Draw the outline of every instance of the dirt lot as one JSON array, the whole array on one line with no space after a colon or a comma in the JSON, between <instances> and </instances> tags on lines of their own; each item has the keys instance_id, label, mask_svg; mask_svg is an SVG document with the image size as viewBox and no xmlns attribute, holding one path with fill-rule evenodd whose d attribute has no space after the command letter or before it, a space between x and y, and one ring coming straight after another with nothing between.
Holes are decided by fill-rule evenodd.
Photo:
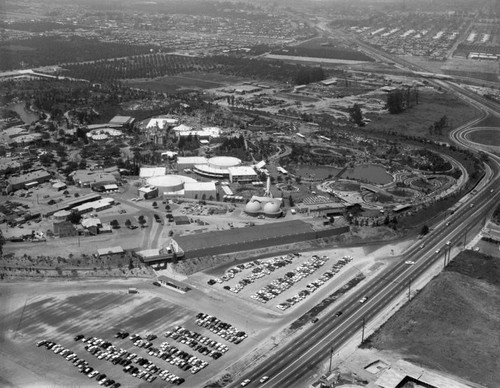
<instances>
[{"instance_id":1,"label":"dirt lot","mask_svg":"<svg viewBox=\"0 0 500 388\"><path fill-rule=\"evenodd\" d=\"M394 316L374 335L369 340L369 344L380 350L385 350L398 353L409 361L453 374L462 378L490 387L498 386L500 371L498 361L500 357L500 339L498 332L500 325L500 294L499 290L500 266L499 259L485 256L470 250L461 254L410 303Z\"/></svg>"},{"instance_id":2,"label":"dirt lot","mask_svg":"<svg viewBox=\"0 0 500 388\"><path fill-rule=\"evenodd\" d=\"M42 338L53 339L88 360L91 365L128 387L147 386L164 386L165 384L147 384L123 373L119 367L95 358L83 349L83 344L73 342L73 336L79 333L104 338L125 349L130 349L146 357L144 350L136 348L127 340L116 340L113 336L117 330L124 329L132 333L154 333L160 336L153 343L158 346L163 340L160 334L176 325L181 325L217 340L217 336L195 325L194 317L199 310L214 315L248 333L250 337L237 346L228 342L229 352L216 361L204 356L199 357L209 362L209 366L194 376L158 359L158 365L186 378L185 386L194 387L201 386L222 370L230 371L233 375L239 373L242 365L248 365L247 358L255 356L256 347L263 354L276 347L275 343L287 340L279 334L295 319L322 298L322 293L328 293L335 283L319 290L311 297L283 313L278 310L256 303L242 294L233 294L219 287L207 286L206 281L211 275L197 274L184 280L193 289L184 295L162 287L154 287L149 280L94 280L25 282L5 281L0 283L0 367L4 372L0 384L5 387L18 386L28 387L49 386L95 386L95 382L80 374L64 359L44 348L35 347L35 342ZM361 270L368 275L377 273L382 266L401 259L397 255L409 242L392 246L382 245L362 248L325 250L316 253L334 258L348 254L356 258L350 263L359 267L344 268L334 282L342 282L344 275L346 280ZM127 294L128 287L137 287L140 293L133 295ZM193 354L192 349L171 340L178 347ZM267 284L268 278L260 284Z\"/></svg>"}]
</instances>

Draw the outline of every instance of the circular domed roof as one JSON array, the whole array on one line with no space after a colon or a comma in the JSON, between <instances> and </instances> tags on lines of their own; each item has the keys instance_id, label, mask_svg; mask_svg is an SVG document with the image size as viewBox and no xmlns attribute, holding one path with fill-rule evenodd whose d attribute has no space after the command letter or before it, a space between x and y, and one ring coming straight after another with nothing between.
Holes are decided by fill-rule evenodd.
<instances>
[{"instance_id":1,"label":"circular domed roof","mask_svg":"<svg viewBox=\"0 0 500 388\"><path fill-rule=\"evenodd\" d=\"M71 213L71 211L65 210L61 210L53 214L53 216L58 217L66 217L70 215Z\"/></svg>"},{"instance_id":2,"label":"circular domed roof","mask_svg":"<svg viewBox=\"0 0 500 388\"><path fill-rule=\"evenodd\" d=\"M261 210L261 206L260 202L251 200L251 201L248 202L245 207L245 212L250 213L259 213Z\"/></svg>"},{"instance_id":3,"label":"circular domed roof","mask_svg":"<svg viewBox=\"0 0 500 388\"><path fill-rule=\"evenodd\" d=\"M184 186L184 183L188 182L192 183L197 181L195 179L187 177L176 175L164 175L160 176L154 176L147 179L147 184L158 187L162 191L175 191L182 190Z\"/></svg>"},{"instance_id":4,"label":"circular domed roof","mask_svg":"<svg viewBox=\"0 0 500 388\"><path fill-rule=\"evenodd\" d=\"M279 212L280 212L280 204L277 202L269 202L265 204L263 208L264 213L269 214L275 214Z\"/></svg>"},{"instance_id":5,"label":"circular domed roof","mask_svg":"<svg viewBox=\"0 0 500 388\"><path fill-rule=\"evenodd\" d=\"M209 165L215 167L224 168L237 166L241 164L241 160L237 158L233 157L225 156L221 156L217 157L213 157L208 160Z\"/></svg>"}]
</instances>

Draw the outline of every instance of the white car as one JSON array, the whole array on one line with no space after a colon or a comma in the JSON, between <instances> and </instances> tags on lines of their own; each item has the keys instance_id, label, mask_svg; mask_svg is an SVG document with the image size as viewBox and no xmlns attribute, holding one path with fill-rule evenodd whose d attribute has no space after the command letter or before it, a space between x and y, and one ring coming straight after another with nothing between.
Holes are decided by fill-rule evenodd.
<instances>
[{"instance_id":1,"label":"white car","mask_svg":"<svg viewBox=\"0 0 500 388\"><path fill-rule=\"evenodd\" d=\"M245 379L240 385L244 387L244 386L248 385L251 381L250 379Z\"/></svg>"},{"instance_id":2,"label":"white car","mask_svg":"<svg viewBox=\"0 0 500 388\"><path fill-rule=\"evenodd\" d=\"M262 377L259 381L261 383L267 382L266 381L270 378L267 376Z\"/></svg>"},{"instance_id":3,"label":"white car","mask_svg":"<svg viewBox=\"0 0 500 388\"><path fill-rule=\"evenodd\" d=\"M362 304L365 303L368 299L368 297L366 296L364 297L358 301Z\"/></svg>"},{"instance_id":4,"label":"white car","mask_svg":"<svg viewBox=\"0 0 500 388\"><path fill-rule=\"evenodd\" d=\"M413 265L416 263L413 261L407 260L409 261L405 261L405 264L409 265Z\"/></svg>"}]
</instances>

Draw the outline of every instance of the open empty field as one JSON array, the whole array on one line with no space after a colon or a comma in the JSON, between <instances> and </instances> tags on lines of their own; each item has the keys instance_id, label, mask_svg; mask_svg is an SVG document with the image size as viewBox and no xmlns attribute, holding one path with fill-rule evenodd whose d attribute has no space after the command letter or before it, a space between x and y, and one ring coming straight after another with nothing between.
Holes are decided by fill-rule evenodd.
<instances>
[{"instance_id":1,"label":"open empty field","mask_svg":"<svg viewBox=\"0 0 500 388\"><path fill-rule=\"evenodd\" d=\"M416 136L430 138L437 140L446 138L448 131L461 125L479 116L479 112L459 99L451 95L437 92L433 90L426 89L419 92L419 104L411 107L400 114L389 114L379 115L367 114L368 118L373 119L366 127L370 132L376 130L393 131L401 135ZM444 129L442 135L431 135L429 132L429 127L436 122L440 120L444 115L448 118L449 127Z\"/></svg>"},{"instance_id":2,"label":"open empty field","mask_svg":"<svg viewBox=\"0 0 500 388\"><path fill-rule=\"evenodd\" d=\"M467 138L476 143L493 146L500 146L500 130L495 128L481 128L481 129L470 133Z\"/></svg>"},{"instance_id":3,"label":"open empty field","mask_svg":"<svg viewBox=\"0 0 500 388\"><path fill-rule=\"evenodd\" d=\"M500 370L498 362L500 358L500 338L497 333L500 326L500 259L486 256L470 251L464 251L449 264L445 271L436 278L417 296L368 340L368 344L380 350L396 351L408 359L431 368L441 370L489 387L496 387L500 378Z\"/></svg>"}]
</instances>

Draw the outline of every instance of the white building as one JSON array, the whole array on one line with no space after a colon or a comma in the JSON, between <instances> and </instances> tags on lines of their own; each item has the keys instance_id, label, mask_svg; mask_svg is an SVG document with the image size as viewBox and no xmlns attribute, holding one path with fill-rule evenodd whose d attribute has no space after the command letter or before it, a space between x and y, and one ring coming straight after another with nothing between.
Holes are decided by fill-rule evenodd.
<instances>
[{"instance_id":1,"label":"white building","mask_svg":"<svg viewBox=\"0 0 500 388\"><path fill-rule=\"evenodd\" d=\"M184 197L191 198L201 200L216 200L216 194L217 190L214 182L186 182L184 185Z\"/></svg>"},{"instance_id":2,"label":"white building","mask_svg":"<svg viewBox=\"0 0 500 388\"><path fill-rule=\"evenodd\" d=\"M248 166L238 166L234 167L228 167L229 175L229 180L233 183L239 182L242 183L247 183L252 182L258 179L257 174L253 168Z\"/></svg>"}]
</instances>

